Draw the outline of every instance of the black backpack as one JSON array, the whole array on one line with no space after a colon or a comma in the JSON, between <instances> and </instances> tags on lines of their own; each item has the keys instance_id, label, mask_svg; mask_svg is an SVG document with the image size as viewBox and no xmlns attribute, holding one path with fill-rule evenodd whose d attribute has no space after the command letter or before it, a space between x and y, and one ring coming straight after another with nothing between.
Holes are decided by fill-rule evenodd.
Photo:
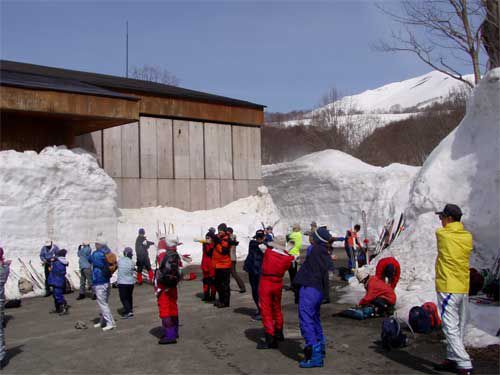
<instances>
[{"instance_id":1,"label":"black backpack","mask_svg":"<svg viewBox=\"0 0 500 375\"><path fill-rule=\"evenodd\" d=\"M432 329L432 320L431 316L423 307L419 306L415 306L410 309L408 322L414 332L425 334L431 333Z\"/></svg>"},{"instance_id":2,"label":"black backpack","mask_svg":"<svg viewBox=\"0 0 500 375\"><path fill-rule=\"evenodd\" d=\"M393 348L398 348L402 347L407 346L408 342L407 336L402 332L400 324L395 317L391 317L383 319L381 330L381 338L382 344L385 349L389 350Z\"/></svg>"},{"instance_id":3,"label":"black backpack","mask_svg":"<svg viewBox=\"0 0 500 375\"><path fill-rule=\"evenodd\" d=\"M167 287L176 287L181 277L180 268L180 257L178 253L174 251L167 250L166 254L163 258L157 271L157 281L163 285Z\"/></svg>"}]
</instances>

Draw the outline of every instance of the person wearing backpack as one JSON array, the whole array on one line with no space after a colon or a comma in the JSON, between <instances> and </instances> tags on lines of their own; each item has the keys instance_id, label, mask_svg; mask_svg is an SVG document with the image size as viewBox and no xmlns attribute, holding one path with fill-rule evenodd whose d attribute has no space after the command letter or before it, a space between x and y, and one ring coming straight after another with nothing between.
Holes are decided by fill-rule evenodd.
<instances>
[{"instance_id":1,"label":"person wearing backpack","mask_svg":"<svg viewBox=\"0 0 500 375\"><path fill-rule=\"evenodd\" d=\"M454 204L446 204L443 210L435 213L439 216L442 227L436 230L437 246L437 257L435 266L437 299L442 321L442 329L447 341L447 353L446 358L441 364L434 366L437 371L454 371L460 374L471 374L473 370L472 363L463 343L468 306L469 278L469 261L473 246L473 239L471 233L466 230L461 222L462 213L461 208Z\"/></svg>"},{"instance_id":2,"label":"person wearing backpack","mask_svg":"<svg viewBox=\"0 0 500 375\"><path fill-rule=\"evenodd\" d=\"M136 240L135 245L135 249L137 261L136 260L137 270L137 284L142 286L143 278L142 273L143 269L146 269L148 273L148 278L150 282L153 282L154 275L152 269L149 255L148 250L151 245L154 245L154 242L147 240L146 235L144 228L140 228Z\"/></svg>"},{"instance_id":3,"label":"person wearing backpack","mask_svg":"<svg viewBox=\"0 0 500 375\"><path fill-rule=\"evenodd\" d=\"M123 306L122 319L128 319L133 318L133 294L135 279L134 280L135 266L132 260L133 252L132 248L126 247L123 251L124 256L119 259L118 264L117 287L118 285L119 296Z\"/></svg>"},{"instance_id":4,"label":"person wearing backpack","mask_svg":"<svg viewBox=\"0 0 500 375\"><path fill-rule=\"evenodd\" d=\"M259 245L260 250L264 253L262 265L262 272L259 284L259 296L261 316L265 332L265 340L258 343L257 349L267 349L278 348L278 341L284 341L283 326L283 316L281 308L281 304L284 274L289 268L294 258L285 250L276 248L273 243L264 243Z\"/></svg>"},{"instance_id":5,"label":"person wearing backpack","mask_svg":"<svg viewBox=\"0 0 500 375\"><path fill-rule=\"evenodd\" d=\"M162 322L163 337L157 342L161 345L172 344L176 344L179 337L179 318L177 301L178 297L177 285L181 278L180 270L181 264L180 257L177 252L177 247L179 244L178 238L172 236L166 239L163 235L158 242L157 268L154 282L155 284L155 291L159 312L159 316Z\"/></svg>"},{"instance_id":6,"label":"person wearing backpack","mask_svg":"<svg viewBox=\"0 0 500 375\"><path fill-rule=\"evenodd\" d=\"M107 245L107 241L102 238L98 238L95 242L95 247L96 249L92 254L89 260L92 265L92 280L98 306L100 310L100 321L93 326L96 328L102 327L102 331L108 331L114 329L116 326L114 319L108 304L111 288L110 281L113 271L109 268L114 265L110 265L107 259L108 255L111 251Z\"/></svg>"},{"instance_id":7,"label":"person wearing backpack","mask_svg":"<svg viewBox=\"0 0 500 375\"><path fill-rule=\"evenodd\" d=\"M298 364L302 368L323 367L326 350L326 342L321 324L320 315L320 310L324 295L325 284L325 280L331 260L327 247L328 242L333 238L326 227L318 227L312 235L312 248L294 279L294 287L298 288L299 294L299 320L301 333L305 340L305 346L304 351L305 359Z\"/></svg>"},{"instance_id":8,"label":"person wearing backpack","mask_svg":"<svg viewBox=\"0 0 500 375\"><path fill-rule=\"evenodd\" d=\"M86 298L86 285L88 284L89 290L92 290L92 270L91 265L89 261L92 251L89 242L85 241L78 247L78 253L80 273L80 285L79 294L76 299L79 300ZM93 295L93 299L95 299L95 295Z\"/></svg>"},{"instance_id":9,"label":"person wearing backpack","mask_svg":"<svg viewBox=\"0 0 500 375\"><path fill-rule=\"evenodd\" d=\"M214 304L215 307L222 308L226 308L230 306L230 285L231 267L230 248L232 243L228 235L226 224L223 223L218 226L217 242L215 246L212 258L215 269L215 279L216 289L220 299Z\"/></svg>"},{"instance_id":10,"label":"person wearing backpack","mask_svg":"<svg viewBox=\"0 0 500 375\"><path fill-rule=\"evenodd\" d=\"M259 245L263 243L265 239L265 234L263 230L257 230L253 238L249 244L247 257L244 262L244 271L247 272L249 281L251 287L252 297L257 308L256 312L252 317L253 320L261 320L259 301L259 284L262 267L263 253L259 247Z\"/></svg>"},{"instance_id":11,"label":"person wearing backpack","mask_svg":"<svg viewBox=\"0 0 500 375\"><path fill-rule=\"evenodd\" d=\"M373 306L377 315L390 315L393 311L396 300L396 295L393 288L375 275L370 277L369 271L367 267L360 267L356 272L356 277L359 283L364 285L366 292L365 296L359 301L358 306L359 307Z\"/></svg>"}]
</instances>

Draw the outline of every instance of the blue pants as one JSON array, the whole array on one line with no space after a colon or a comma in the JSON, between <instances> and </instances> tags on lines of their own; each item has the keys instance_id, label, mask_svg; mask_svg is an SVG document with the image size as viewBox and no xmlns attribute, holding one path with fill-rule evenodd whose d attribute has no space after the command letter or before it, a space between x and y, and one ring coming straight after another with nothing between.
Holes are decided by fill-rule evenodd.
<instances>
[{"instance_id":1,"label":"blue pants","mask_svg":"<svg viewBox=\"0 0 500 375\"><path fill-rule=\"evenodd\" d=\"M355 253L354 248L347 246L345 248L346 254L348 258L348 269L350 270L355 268Z\"/></svg>"},{"instance_id":2,"label":"blue pants","mask_svg":"<svg viewBox=\"0 0 500 375\"><path fill-rule=\"evenodd\" d=\"M324 343L325 340L323 334L320 318L320 309L323 298L323 292L315 288L302 286L299 291L299 317L301 333L306 342L306 346L311 346L320 343Z\"/></svg>"},{"instance_id":3,"label":"blue pants","mask_svg":"<svg viewBox=\"0 0 500 375\"><path fill-rule=\"evenodd\" d=\"M58 287L54 286L53 289L53 293L54 299L56 304L60 304L61 305L66 303L63 293L63 287Z\"/></svg>"}]
</instances>

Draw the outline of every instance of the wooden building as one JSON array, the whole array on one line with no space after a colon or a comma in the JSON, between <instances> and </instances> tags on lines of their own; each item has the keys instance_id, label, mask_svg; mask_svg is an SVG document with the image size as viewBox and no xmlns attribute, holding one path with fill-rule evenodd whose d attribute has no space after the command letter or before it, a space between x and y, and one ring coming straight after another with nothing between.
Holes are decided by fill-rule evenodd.
<instances>
[{"instance_id":1,"label":"wooden building","mask_svg":"<svg viewBox=\"0 0 500 375\"><path fill-rule=\"evenodd\" d=\"M264 106L248 102L156 83L105 75L54 68L8 61L0 61L0 150L39 150L49 145L79 146L93 152L104 169L117 183L120 208L134 208L160 205L177 207L186 210L210 209L222 206L234 200L253 194L261 182L261 128L264 118Z\"/></svg>"}]
</instances>

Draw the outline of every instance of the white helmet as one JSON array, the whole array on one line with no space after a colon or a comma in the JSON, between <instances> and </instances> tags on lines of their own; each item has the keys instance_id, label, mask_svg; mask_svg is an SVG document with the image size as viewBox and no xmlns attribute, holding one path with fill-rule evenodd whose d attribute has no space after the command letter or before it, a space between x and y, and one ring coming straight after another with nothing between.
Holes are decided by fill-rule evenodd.
<instances>
[{"instance_id":1,"label":"white helmet","mask_svg":"<svg viewBox=\"0 0 500 375\"><path fill-rule=\"evenodd\" d=\"M369 269L366 267L360 267L362 268L358 268L356 272L356 277L360 284L361 283L365 280L365 279L369 277L370 275Z\"/></svg>"}]
</instances>

